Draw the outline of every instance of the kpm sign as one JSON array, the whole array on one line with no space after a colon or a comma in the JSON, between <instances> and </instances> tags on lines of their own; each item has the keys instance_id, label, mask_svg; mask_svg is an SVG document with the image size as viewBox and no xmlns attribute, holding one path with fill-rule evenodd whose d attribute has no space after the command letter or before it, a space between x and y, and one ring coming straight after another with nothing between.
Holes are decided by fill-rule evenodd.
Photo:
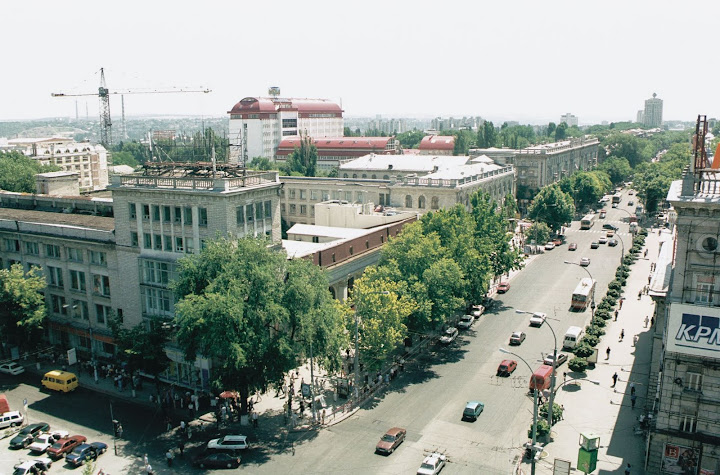
<instances>
[{"instance_id":1,"label":"kpm sign","mask_svg":"<svg viewBox=\"0 0 720 475\"><path fill-rule=\"evenodd\" d=\"M720 357L720 308L706 307L682 304L671 304L669 315L667 346L667 351L703 356Z\"/></svg>"}]
</instances>

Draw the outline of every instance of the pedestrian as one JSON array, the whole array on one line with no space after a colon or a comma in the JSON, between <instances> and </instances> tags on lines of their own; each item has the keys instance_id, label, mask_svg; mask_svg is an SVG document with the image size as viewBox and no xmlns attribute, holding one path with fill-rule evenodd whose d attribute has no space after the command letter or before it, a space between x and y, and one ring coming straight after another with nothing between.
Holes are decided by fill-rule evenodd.
<instances>
[{"instance_id":1,"label":"pedestrian","mask_svg":"<svg viewBox=\"0 0 720 475\"><path fill-rule=\"evenodd\" d=\"M170 416L166 417L166 423L167 429L166 429L168 432L172 430L172 423L170 417L168 417Z\"/></svg>"},{"instance_id":2,"label":"pedestrian","mask_svg":"<svg viewBox=\"0 0 720 475\"><path fill-rule=\"evenodd\" d=\"M649 275L648 278L648 284L650 284L652 277L652 275Z\"/></svg>"},{"instance_id":3,"label":"pedestrian","mask_svg":"<svg viewBox=\"0 0 720 475\"><path fill-rule=\"evenodd\" d=\"M188 426L187 431L187 438L189 441L192 437L192 430L190 426Z\"/></svg>"},{"instance_id":4,"label":"pedestrian","mask_svg":"<svg viewBox=\"0 0 720 475\"><path fill-rule=\"evenodd\" d=\"M151 465L148 463L145 468L147 475L154 475L155 472L154 471Z\"/></svg>"},{"instance_id":5,"label":"pedestrian","mask_svg":"<svg viewBox=\"0 0 720 475\"><path fill-rule=\"evenodd\" d=\"M624 475L630 475L631 473L631 467L630 463L627 463L624 473L626 474Z\"/></svg>"},{"instance_id":6,"label":"pedestrian","mask_svg":"<svg viewBox=\"0 0 720 475\"><path fill-rule=\"evenodd\" d=\"M633 394L631 396L631 407L634 409L636 402L637 395Z\"/></svg>"},{"instance_id":7,"label":"pedestrian","mask_svg":"<svg viewBox=\"0 0 720 475\"><path fill-rule=\"evenodd\" d=\"M252 419L253 427L257 428L258 426L258 416L257 411L253 411L252 414Z\"/></svg>"},{"instance_id":8,"label":"pedestrian","mask_svg":"<svg viewBox=\"0 0 720 475\"><path fill-rule=\"evenodd\" d=\"M633 382L631 382L630 387L630 391L631 395L635 395L635 383Z\"/></svg>"},{"instance_id":9,"label":"pedestrian","mask_svg":"<svg viewBox=\"0 0 720 475\"><path fill-rule=\"evenodd\" d=\"M646 258L648 254L648 249L646 249L644 253L644 257Z\"/></svg>"},{"instance_id":10,"label":"pedestrian","mask_svg":"<svg viewBox=\"0 0 720 475\"><path fill-rule=\"evenodd\" d=\"M324 425L325 425L325 421L326 411L324 408L321 414L321 424Z\"/></svg>"},{"instance_id":11,"label":"pedestrian","mask_svg":"<svg viewBox=\"0 0 720 475\"><path fill-rule=\"evenodd\" d=\"M646 316L645 320L644 321L644 327L647 328L648 326L649 320L649 316Z\"/></svg>"},{"instance_id":12,"label":"pedestrian","mask_svg":"<svg viewBox=\"0 0 720 475\"><path fill-rule=\"evenodd\" d=\"M618 317L619 311L617 308L614 313L614 321L617 321Z\"/></svg>"},{"instance_id":13,"label":"pedestrian","mask_svg":"<svg viewBox=\"0 0 720 475\"><path fill-rule=\"evenodd\" d=\"M608 360L611 352L611 349L608 347L607 346L606 353L606 360Z\"/></svg>"},{"instance_id":14,"label":"pedestrian","mask_svg":"<svg viewBox=\"0 0 720 475\"><path fill-rule=\"evenodd\" d=\"M642 294L643 292L642 288L638 293L638 300L641 300Z\"/></svg>"},{"instance_id":15,"label":"pedestrian","mask_svg":"<svg viewBox=\"0 0 720 475\"><path fill-rule=\"evenodd\" d=\"M633 346L636 346L639 339L639 335L635 334L637 335L634 335L633 340Z\"/></svg>"},{"instance_id":16,"label":"pedestrian","mask_svg":"<svg viewBox=\"0 0 720 475\"><path fill-rule=\"evenodd\" d=\"M172 467L172 464L174 457L173 453L171 449L169 449L166 454L166 458L168 467Z\"/></svg>"},{"instance_id":17,"label":"pedestrian","mask_svg":"<svg viewBox=\"0 0 720 475\"><path fill-rule=\"evenodd\" d=\"M181 457L184 456L184 451L185 445L183 441L181 440L178 445L179 454Z\"/></svg>"},{"instance_id":18,"label":"pedestrian","mask_svg":"<svg viewBox=\"0 0 720 475\"><path fill-rule=\"evenodd\" d=\"M618 376L617 372L615 372L612 376L613 383L612 387L615 387L617 382Z\"/></svg>"},{"instance_id":19,"label":"pedestrian","mask_svg":"<svg viewBox=\"0 0 720 475\"><path fill-rule=\"evenodd\" d=\"M143 457L144 463L144 465L147 466L149 462L148 463L148 458L147 454L144 454L144 459Z\"/></svg>"},{"instance_id":20,"label":"pedestrian","mask_svg":"<svg viewBox=\"0 0 720 475\"><path fill-rule=\"evenodd\" d=\"M623 309L622 308L624 300L624 297L620 299L619 304L619 309Z\"/></svg>"},{"instance_id":21,"label":"pedestrian","mask_svg":"<svg viewBox=\"0 0 720 475\"><path fill-rule=\"evenodd\" d=\"M623 341L624 337L624 329L621 329L620 337L620 341Z\"/></svg>"},{"instance_id":22,"label":"pedestrian","mask_svg":"<svg viewBox=\"0 0 720 475\"><path fill-rule=\"evenodd\" d=\"M655 324L654 323L655 320L653 315L650 320L650 325L651 327Z\"/></svg>"},{"instance_id":23,"label":"pedestrian","mask_svg":"<svg viewBox=\"0 0 720 475\"><path fill-rule=\"evenodd\" d=\"M563 372L563 382L565 382L567 377L567 372Z\"/></svg>"}]
</instances>

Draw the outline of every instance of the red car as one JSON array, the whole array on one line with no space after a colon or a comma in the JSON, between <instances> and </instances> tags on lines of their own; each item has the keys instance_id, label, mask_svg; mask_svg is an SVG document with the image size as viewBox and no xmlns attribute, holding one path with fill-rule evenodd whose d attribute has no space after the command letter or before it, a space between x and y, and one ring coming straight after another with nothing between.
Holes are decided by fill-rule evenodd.
<instances>
[{"instance_id":1,"label":"red car","mask_svg":"<svg viewBox=\"0 0 720 475\"><path fill-rule=\"evenodd\" d=\"M498 285L497 292L500 293L506 293L510 288L510 284L507 282L502 282Z\"/></svg>"},{"instance_id":2,"label":"red car","mask_svg":"<svg viewBox=\"0 0 720 475\"><path fill-rule=\"evenodd\" d=\"M47 455L52 458L57 459L63 457L66 453L70 453L73 449L82 444L86 442L86 437L79 435L74 435L67 438L60 439L47 450Z\"/></svg>"},{"instance_id":3,"label":"red car","mask_svg":"<svg viewBox=\"0 0 720 475\"><path fill-rule=\"evenodd\" d=\"M568 247L569 252L570 251L574 251L577 250L577 244L575 243L570 243Z\"/></svg>"},{"instance_id":4,"label":"red car","mask_svg":"<svg viewBox=\"0 0 720 475\"><path fill-rule=\"evenodd\" d=\"M497 369L497 376L510 376L514 371L517 367L517 361L508 359L507 360L503 360L500 364Z\"/></svg>"},{"instance_id":5,"label":"red car","mask_svg":"<svg viewBox=\"0 0 720 475\"><path fill-rule=\"evenodd\" d=\"M376 445L376 452L379 453L389 454L393 453L398 446L404 441L406 434L406 430L402 428L394 427L387 431L387 432Z\"/></svg>"}]
</instances>

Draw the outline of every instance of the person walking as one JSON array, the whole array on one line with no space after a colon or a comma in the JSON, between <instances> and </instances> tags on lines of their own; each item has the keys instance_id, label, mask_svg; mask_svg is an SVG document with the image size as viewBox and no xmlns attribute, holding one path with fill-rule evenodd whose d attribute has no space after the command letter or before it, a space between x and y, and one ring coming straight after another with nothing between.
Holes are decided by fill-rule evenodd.
<instances>
[{"instance_id":1,"label":"person walking","mask_svg":"<svg viewBox=\"0 0 720 475\"><path fill-rule=\"evenodd\" d=\"M630 390L631 396L634 395L635 395L635 383L633 382L631 382L630 386Z\"/></svg>"},{"instance_id":2,"label":"person walking","mask_svg":"<svg viewBox=\"0 0 720 475\"><path fill-rule=\"evenodd\" d=\"M252 420L253 426L254 428L258 428L258 415L257 411L253 411L252 414Z\"/></svg>"},{"instance_id":3,"label":"person walking","mask_svg":"<svg viewBox=\"0 0 720 475\"><path fill-rule=\"evenodd\" d=\"M620 337L620 341L623 341L624 337L624 329L621 329Z\"/></svg>"},{"instance_id":4,"label":"person walking","mask_svg":"<svg viewBox=\"0 0 720 475\"><path fill-rule=\"evenodd\" d=\"M617 321L618 317L619 311L617 308L614 313L614 321Z\"/></svg>"},{"instance_id":5,"label":"person walking","mask_svg":"<svg viewBox=\"0 0 720 475\"><path fill-rule=\"evenodd\" d=\"M638 293L638 300L641 300L642 294L643 292L642 288Z\"/></svg>"},{"instance_id":6,"label":"person walking","mask_svg":"<svg viewBox=\"0 0 720 475\"><path fill-rule=\"evenodd\" d=\"M646 316L644 320L644 327L647 328L648 326L649 320L649 316Z\"/></svg>"},{"instance_id":7,"label":"person walking","mask_svg":"<svg viewBox=\"0 0 720 475\"><path fill-rule=\"evenodd\" d=\"M617 382L618 376L617 372L615 372L612 376L612 378L613 382L612 387L615 387Z\"/></svg>"},{"instance_id":8,"label":"person walking","mask_svg":"<svg viewBox=\"0 0 720 475\"><path fill-rule=\"evenodd\" d=\"M145 467L145 471L147 475L154 475L155 472L154 471L151 465L148 462Z\"/></svg>"},{"instance_id":9,"label":"person walking","mask_svg":"<svg viewBox=\"0 0 720 475\"><path fill-rule=\"evenodd\" d=\"M624 297L622 297L619 301L619 309L622 309L623 304L624 300Z\"/></svg>"},{"instance_id":10,"label":"person walking","mask_svg":"<svg viewBox=\"0 0 720 475\"><path fill-rule=\"evenodd\" d=\"M611 351L610 347L607 347L606 352L606 360L610 360L609 359Z\"/></svg>"},{"instance_id":11,"label":"person walking","mask_svg":"<svg viewBox=\"0 0 720 475\"><path fill-rule=\"evenodd\" d=\"M632 409L634 409L636 402L637 396L634 394L632 394L631 397L631 405Z\"/></svg>"},{"instance_id":12,"label":"person walking","mask_svg":"<svg viewBox=\"0 0 720 475\"><path fill-rule=\"evenodd\" d=\"M179 455L183 458L184 454L185 443L181 440L178 444Z\"/></svg>"},{"instance_id":13,"label":"person walking","mask_svg":"<svg viewBox=\"0 0 720 475\"><path fill-rule=\"evenodd\" d=\"M626 475L630 475L631 473L631 467L630 463L627 463L624 473Z\"/></svg>"},{"instance_id":14,"label":"person walking","mask_svg":"<svg viewBox=\"0 0 720 475\"><path fill-rule=\"evenodd\" d=\"M173 449L168 449L167 453L166 454L166 458L168 467L172 467L172 465L174 457L172 450Z\"/></svg>"},{"instance_id":15,"label":"person walking","mask_svg":"<svg viewBox=\"0 0 720 475\"><path fill-rule=\"evenodd\" d=\"M653 315L650 320L650 325L651 327L655 324L654 323L655 320Z\"/></svg>"}]
</instances>

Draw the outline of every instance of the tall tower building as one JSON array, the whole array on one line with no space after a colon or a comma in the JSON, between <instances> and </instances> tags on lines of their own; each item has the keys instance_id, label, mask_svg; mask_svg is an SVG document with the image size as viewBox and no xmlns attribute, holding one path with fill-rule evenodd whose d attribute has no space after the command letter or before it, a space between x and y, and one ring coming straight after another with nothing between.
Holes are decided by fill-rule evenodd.
<instances>
[{"instance_id":1,"label":"tall tower building","mask_svg":"<svg viewBox=\"0 0 720 475\"><path fill-rule=\"evenodd\" d=\"M660 127L662 124L662 117L663 103L662 99L657 98L657 94L653 92L653 98L645 100L645 105L643 117L643 122L646 127Z\"/></svg>"}]
</instances>

